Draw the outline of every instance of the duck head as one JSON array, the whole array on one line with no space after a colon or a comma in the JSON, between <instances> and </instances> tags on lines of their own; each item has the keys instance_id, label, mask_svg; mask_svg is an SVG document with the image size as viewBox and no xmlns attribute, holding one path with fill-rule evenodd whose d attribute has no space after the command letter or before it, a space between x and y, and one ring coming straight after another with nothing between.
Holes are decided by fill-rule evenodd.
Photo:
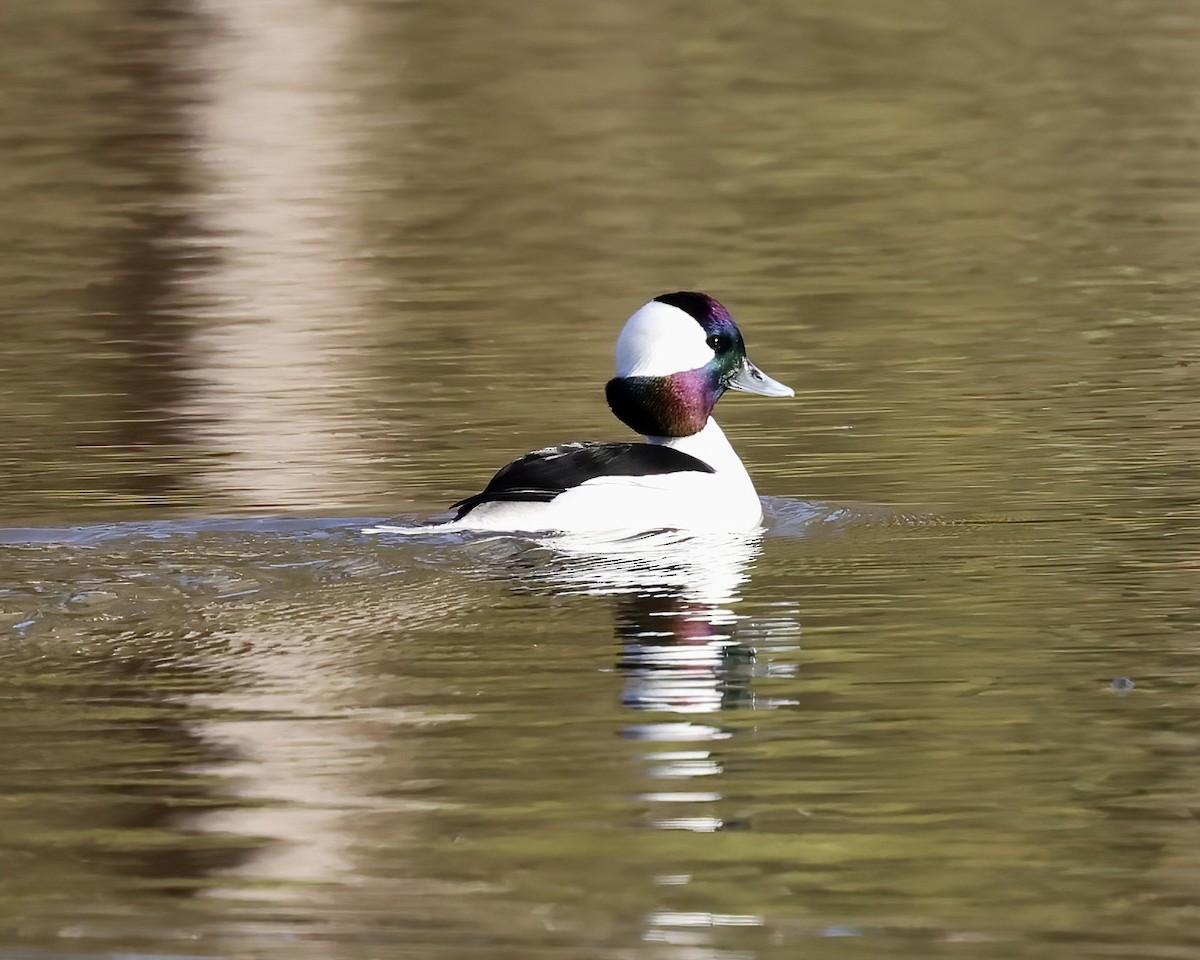
<instances>
[{"instance_id":1,"label":"duck head","mask_svg":"<svg viewBox=\"0 0 1200 960\"><path fill-rule=\"evenodd\" d=\"M686 291L660 295L636 311L625 324L616 345L616 376L606 384L606 398L615 416L642 436L665 437L691 436L703 429L719 398L730 389L772 397L791 397L793 390L766 375L747 358L742 334L729 312L720 302L706 294Z\"/></svg>"}]
</instances>

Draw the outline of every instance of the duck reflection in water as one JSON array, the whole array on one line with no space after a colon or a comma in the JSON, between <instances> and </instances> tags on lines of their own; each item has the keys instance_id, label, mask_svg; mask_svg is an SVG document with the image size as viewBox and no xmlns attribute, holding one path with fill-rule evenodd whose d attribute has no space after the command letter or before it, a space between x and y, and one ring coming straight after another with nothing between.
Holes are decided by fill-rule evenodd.
<instances>
[{"instance_id":1,"label":"duck reflection in water","mask_svg":"<svg viewBox=\"0 0 1200 960\"><path fill-rule=\"evenodd\" d=\"M753 708L751 682L756 655L754 649L734 639L735 615L728 609L687 600L677 593L624 595L618 599L615 615L615 633L622 646L621 668L629 674L622 700L625 705L638 710L704 713L738 707Z\"/></svg>"},{"instance_id":2,"label":"duck reflection in water","mask_svg":"<svg viewBox=\"0 0 1200 960\"><path fill-rule=\"evenodd\" d=\"M622 539L598 542L588 537L562 535L542 540L536 563L521 563L523 581L554 592L616 597L614 632L622 650L619 665L629 676L622 701L633 709L689 714L758 706L752 690L752 678L767 669L757 663L756 649L739 638L746 633L777 648L794 640L799 625L793 619L774 619L769 623L749 622L734 612L742 586L763 546L760 534L690 534L677 531L659 531ZM651 736L650 728L640 727L626 731L631 736Z\"/></svg>"},{"instance_id":3,"label":"duck reflection in water","mask_svg":"<svg viewBox=\"0 0 1200 960\"><path fill-rule=\"evenodd\" d=\"M625 676L622 703L645 716L621 729L625 738L656 744L641 755L651 788L636 798L652 805L648 826L658 829L710 832L731 827L719 808L722 795L712 778L723 773L722 759L710 747L736 734L711 721L722 711L768 709L780 703L754 694L755 677L789 675L795 664L759 658L764 647L774 653L794 648L799 626L795 619L775 616L766 621L734 613L740 591L763 547L758 534L689 535L665 531L598 545L581 538L558 538L544 543L554 551L535 575L554 591L616 597L614 632L621 649L618 664Z\"/></svg>"}]
</instances>

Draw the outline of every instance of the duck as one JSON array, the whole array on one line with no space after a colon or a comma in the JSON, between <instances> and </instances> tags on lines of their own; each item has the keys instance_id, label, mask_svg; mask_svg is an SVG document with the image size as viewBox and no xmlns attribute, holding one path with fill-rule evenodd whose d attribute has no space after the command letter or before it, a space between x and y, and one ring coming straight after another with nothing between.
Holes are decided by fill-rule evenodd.
<instances>
[{"instance_id":1,"label":"duck","mask_svg":"<svg viewBox=\"0 0 1200 960\"><path fill-rule=\"evenodd\" d=\"M768 376L748 358L742 333L730 312L714 297L692 290L658 295L630 315L615 344L615 376L606 383L605 396L612 413L643 440L570 442L535 450L503 466L480 492L453 503L454 518L420 530L583 534L616 533L627 535L661 530L703 533L741 533L762 527L762 504L747 470L712 415L716 403L730 389L773 398L793 397L795 391ZM381 526L369 532L414 532L413 528Z\"/></svg>"}]
</instances>

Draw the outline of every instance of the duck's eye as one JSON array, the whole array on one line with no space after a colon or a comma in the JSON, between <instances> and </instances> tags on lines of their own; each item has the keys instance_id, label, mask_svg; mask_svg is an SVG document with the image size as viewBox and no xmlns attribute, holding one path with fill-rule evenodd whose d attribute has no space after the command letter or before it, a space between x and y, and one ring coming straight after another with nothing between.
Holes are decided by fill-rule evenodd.
<instances>
[{"instance_id":1,"label":"duck's eye","mask_svg":"<svg viewBox=\"0 0 1200 960\"><path fill-rule=\"evenodd\" d=\"M730 345L730 338L724 335L714 334L707 338L707 345L716 353L720 353L726 350Z\"/></svg>"}]
</instances>

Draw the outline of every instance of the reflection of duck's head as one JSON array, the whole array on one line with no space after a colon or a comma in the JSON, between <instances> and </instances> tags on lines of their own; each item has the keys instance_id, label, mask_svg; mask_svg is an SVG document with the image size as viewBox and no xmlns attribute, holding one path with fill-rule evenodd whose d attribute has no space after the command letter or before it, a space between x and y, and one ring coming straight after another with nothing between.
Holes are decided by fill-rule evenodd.
<instances>
[{"instance_id":1,"label":"reflection of duck's head","mask_svg":"<svg viewBox=\"0 0 1200 960\"><path fill-rule=\"evenodd\" d=\"M514 532L579 531L628 533L668 528L696 531L743 531L758 528L762 518L761 505L747 471L710 414L718 401L731 388L770 397L791 397L794 391L766 375L748 359L741 331L724 305L704 293L680 292L661 295L641 307L627 321L617 341L615 377L607 382L606 397L614 415L644 438L643 442L572 442L538 450L509 463L495 474L483 491L455 503L456 518L436 529L470 529ZM409 528L381 527L372 532L414 532Z\"/></svg>"},{"instance_id":2,"label":"reflection of duck's head","mask_svg":"<svg viewBox=\"0 0 1200 960\"><path fill-rule=\"evenodd\" d=\"M709 712L749 701L750 668L754 660L754 650L736 641L733 632L737 618L729 608L708 605L666 594L631 594L618 598L615 614L615 632L623 647L619 666L629 675L622 702L637 709L686 713Z\"/></svg>"}]
</instances>

